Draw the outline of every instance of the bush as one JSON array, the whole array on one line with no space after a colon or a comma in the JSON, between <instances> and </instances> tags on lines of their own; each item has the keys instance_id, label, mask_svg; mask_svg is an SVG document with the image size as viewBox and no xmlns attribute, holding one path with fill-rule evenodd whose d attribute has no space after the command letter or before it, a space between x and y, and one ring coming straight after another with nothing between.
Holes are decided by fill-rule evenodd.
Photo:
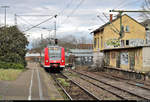
<instances>
[{"instance_id":1,"label":"bush","mask_svg":"<svg viewBox=\"0 0 150 102\"><path fill-rule=\"evenodd\" d=\"M26 66L25 60L25 56L27 52L26 46L27 46L29 42L28 42L27 38L26 38L24 33L19 30L16 26L11 26L7 27L0 27L0 61L5 62L12 62L10 63L4 63L6 64L2 63L5 65L8 65L8 67L16 68L17 65L20 68L22 68L21 65ZM5 68L7 67L2 65L0 66L3 66Z\"/></svg>"},{"instance_id":2,"label":"bush","mask_svg":"<svg viewBox=\"0 0 150 102\"><path fill-rule=\"evenodd\" d=\"M0 61L0 68L7 69L23 69L24 67L24 65L16 63L6 62L4 62Z\"/></svg>"}]
</instances>

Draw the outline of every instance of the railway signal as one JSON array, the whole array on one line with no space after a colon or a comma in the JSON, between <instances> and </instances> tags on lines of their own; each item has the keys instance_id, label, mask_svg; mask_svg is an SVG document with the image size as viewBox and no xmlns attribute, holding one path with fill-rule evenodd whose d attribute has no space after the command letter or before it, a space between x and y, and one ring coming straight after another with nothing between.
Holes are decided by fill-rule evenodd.
<instances>
[{"instance_id":1,"label":"railway signal","mask_svg":"<svg viewBox=\"0 0 150 102\"><path fill-rule=\"evenodd\" d=\"M55 45L59 44L58 43L58 39L55 39Z\"/></svg>"}]
</instances>

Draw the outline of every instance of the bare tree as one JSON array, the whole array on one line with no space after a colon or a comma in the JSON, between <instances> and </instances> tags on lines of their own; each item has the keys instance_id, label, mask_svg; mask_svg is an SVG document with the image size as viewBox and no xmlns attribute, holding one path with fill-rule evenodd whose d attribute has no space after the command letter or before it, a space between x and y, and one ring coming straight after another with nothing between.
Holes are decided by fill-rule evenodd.
<instances>
[{"instance_id":1,"label":"bare tree","mask_svg":"<svg viewBox=\"0 0 150 102\"><path fill-rule=\"evenodd\" d=\"M31 45L32 43L32 48L38 48L40 46L41 40L38 40L41 38L35 38L33 39Z\"/></svg>"},{"instance_id":2,"label":"bare tree","mask_svg":"<svg viewBox=\"0 0 150 102\"><path fill-rule=\"evenodd\" d=\"M150 0L144 0L144 1L142 5L142 9L145 10L150 10ZM145 20L148 19L150 19L150 12L141 12L140 16Z\"/></svg>"},{"instance_id":3,"label":"bare tree","mask_svg":"<svg viewBox=\"0 0 150 102\"><path fill-rule=\"evenodd\" d=\"M84 44L86 44L87 40L87 37L83 36L79 39L81 39L81 43Z\"/></svg>"}]
</instances>

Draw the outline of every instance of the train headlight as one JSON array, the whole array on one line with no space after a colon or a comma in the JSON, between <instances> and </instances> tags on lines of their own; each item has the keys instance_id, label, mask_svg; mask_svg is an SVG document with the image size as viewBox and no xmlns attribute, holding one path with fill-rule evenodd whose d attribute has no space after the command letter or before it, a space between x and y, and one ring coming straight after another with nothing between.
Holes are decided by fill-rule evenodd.
<instances>
[{"instance_id":1,"label":"train headlight","mask_svg":"<svg viewBox=\"0 0 150 102\"><path fill-rule=\"evenodd\" d=\"M64 60L61 61L64 62Z\"/></svg>"},{"instance_id":2,"label":"train headlight","mask_svg":"<svg viewBox=\"0 0 150 102\"><path fill-rule=\"evenodd\" d=\"M48 60L45 61L48 62Z\"/></svg>"}]
</instances>

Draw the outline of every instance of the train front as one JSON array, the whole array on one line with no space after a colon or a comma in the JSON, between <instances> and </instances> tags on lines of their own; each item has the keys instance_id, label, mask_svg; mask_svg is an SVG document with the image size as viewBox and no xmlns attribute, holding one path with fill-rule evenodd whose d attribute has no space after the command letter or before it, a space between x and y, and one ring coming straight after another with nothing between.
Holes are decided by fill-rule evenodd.
<instances>
[{"instance_id":1,"label":"train front","mask_svg":"<svg viewBox=\"0 0 150 102\"><path fill-rule=\"evenodd\" d=\"M45 48L45 67L46 65L49 69L50 67L50 71L52 69L56 69L63 70L63 69L65 66L65 52L63 47L55 46L51 47L49 47Z\"/></svg>"}]
</instances>

